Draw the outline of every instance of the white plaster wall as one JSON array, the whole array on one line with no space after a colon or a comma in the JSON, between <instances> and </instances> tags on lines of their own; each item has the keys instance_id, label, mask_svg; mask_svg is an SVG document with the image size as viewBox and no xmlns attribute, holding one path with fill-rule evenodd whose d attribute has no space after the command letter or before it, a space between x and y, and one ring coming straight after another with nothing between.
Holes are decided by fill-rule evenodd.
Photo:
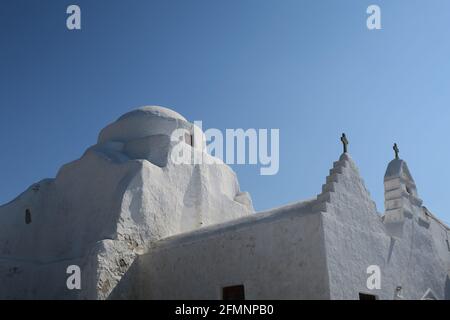
<instances>
[{"instance_id":1,"label":"white plaster wall","mask_svg":"<svg viewBox=\"0 0 450 320\"><path fill-rule=\"evenodd\" d=\"M31 187L11 203L0 207L0 285L0 298L71 298L75 295L80 298L101 299L107 298L118 282L132 264L137 254L144 252L154 241L183 232L245 216L254 212L249 195L241 192L234 172L224 163L188 165L173 164L168 154L166 165L161 167L145 159L130 157L125 148L127 141L111 141L107 140L89 148L81 158L62 167L54 179L45 180ZM65 268L74 261L82 267L83 290L76 293L67 290ZM183 143L183 152L194 152L206 158L211 157ZM32 220L30 224L25 223L25 209L31 210ZM167 145L169 155L174 144ZM145 151L136 146L135 152ZM134 131L138 135L148 133ZM138 121L135 114L132 122ZM171 121L163 117L162 122ZM43 286L42 279L47 279Z\"/></svg>"},{"instance_id":2,"label":"white plaster wall","mask_svg":"<svg viewBox=\"0 0 450 320\"><path fill-rule=\"evenodd\" d=\"M182 151L210 161L192 165L176 165L169 156L175 143L169 141L170 131L176 128L193 128L182 116L164 108L147 107L125 115L101 132L98 144L88 149L81 158L62 167L55 178L39 181L11 202L0 207L0 299L96 299L119 298L160 299L220 299L223 286L245 284L247 299L358 299L359 292L376 294L380 299L393 299L396 286L402 286L403 298L418 299L430 288L438 298L450 299L450 251L446 242L450 235L449 230L423 207L406 163L396 160L389 165L385 180L388 210L382 218L378 212L351 157L345 153L334 164L320 194L313 200L286 206L254 215L250 194L241 191L235 174L229 167L202 152L202 142L194 148L182 143ZM66 268L73 263L82 268L82 291L69 291L66 287ZM381 290L370 291L366 286L368 265L379 265L382 271ZM32 223L25 224L26 209L31 211ZM407 184L412 194L405 192Z\"/></svg>"},{"instance_id":3,"label":"white plaster wall","mask_svg":"<svg viewBox=\"0 0 450 320\"><path fill-rule=\"evenodd\" d=\"M160 241L146 254L139 257L135 271L137 276L133 281L131 296L143 299L221 299L222 288L226 286L244 284L246 299L329 299L321 220L321 213L311 213L312 202L305 202L245 218L233 222L207 228ZM129 285L124 284L124 290L115 297L124 298L129 291Z\"/></svg>"},{"instance_id":4,"label":"white plaster wall","mask_svg":"<svg viewBox=\"0 0 450 320\"><path fill-rule=\"evenodd\" d=\"M406 299L420 299L430 288L439 299L450 299L450 286L448 276L450 253L445 241L448 237L448 229L419 206L407 205L415 211L412 216L408 215L400 225L393 228L392 223L384 223L382 217L377 211L353 161L348 154L344 154L333 166L321 193L316 200L282 208L225 224L207 228L160 241L147 254L140 256L128 278L119 285L116 298L175 299L220 299L222 286L244 284L247 299L359 299L359 293L375 294L379 299L394 299L395 288L402 286L401 296ZM367 268L372 264L381 268L381 289L370 290L367 286Z\"/></svg>"},{"instance_id":5,"label":"white plaster wall","mask_svg":"<svg viewBox=\"0 0 450 320\"><path fill-rule=\"evenodd\" d=\"M364 194L365 187L351 158L347 155L342 157L344 168L335 178L335 183L332 200L325 207L323 218L327 263L330 279L330 293L332 299L358 299L359 292L377 295L379 299L393 299L396 287L402 286L402 296L407 299L420 299L430 287L440 300L448 297L448 260L448 256L444 252L442 245L445 244L442 231L433 231L437 226L435 220L425 217L421 207L408 206L415 211L414 215L393 226L391 223L384 224L381 217L370 203L368 193ZM371 265L376 265L380 267L381 273L381 289L369 290L366 284L368 278L367 269Z\"/></svg>"}]
</instances>

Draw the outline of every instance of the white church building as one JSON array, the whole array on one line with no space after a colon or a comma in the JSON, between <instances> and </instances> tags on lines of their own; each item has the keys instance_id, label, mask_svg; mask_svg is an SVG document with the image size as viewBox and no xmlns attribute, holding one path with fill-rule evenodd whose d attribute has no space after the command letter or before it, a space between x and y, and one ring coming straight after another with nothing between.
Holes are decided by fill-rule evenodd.
<instances>
[{"instance_id":1,"label":"white church building","mask_svg":"<svg viewBox=\"0 0 450 320\"><path fill-rule=\"evenodd\" d=\"M175 129L183 128L190 132L184 139L183 149L205 158L212 157L204 152L202 132L178 113L164 107L143 107L127 113L101 131L97 143L86 150L81 158L63 166L54 179L45 179L33 185L11 202L0 207L0 299L450 299L450 229L423 205L406 162L397 157L388 164L384 178L386 212L379 214L349 153L345 151L333 165L319 195L312 199L287 205L268 211L255 213L249 194L240 190L236 174L225 164L174 164L170 155L175 143L170 137ZM79 270L80 286L75 288L68 285L74 265Z\"/></svg>"}]
</instances>

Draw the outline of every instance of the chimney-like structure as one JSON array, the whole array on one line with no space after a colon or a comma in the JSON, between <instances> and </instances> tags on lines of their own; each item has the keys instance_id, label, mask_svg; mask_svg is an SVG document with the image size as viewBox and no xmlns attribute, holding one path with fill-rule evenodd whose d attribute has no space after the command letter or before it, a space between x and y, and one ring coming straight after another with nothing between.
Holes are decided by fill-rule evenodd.
<instances>
[{"instance_id":1,"label":"chimney-like structure","mask_svg":"<svg viewBox=\"0 0 450 320\"><path fill-rule=\"evenodd\" d=\"M412 218L416 209L421 211L422 201L418 195L416 185L405 161L398 158L396 158L389 163L384 178L385 212L385 222L401 222L406 218Z\"/></svg>"}]
</instances>

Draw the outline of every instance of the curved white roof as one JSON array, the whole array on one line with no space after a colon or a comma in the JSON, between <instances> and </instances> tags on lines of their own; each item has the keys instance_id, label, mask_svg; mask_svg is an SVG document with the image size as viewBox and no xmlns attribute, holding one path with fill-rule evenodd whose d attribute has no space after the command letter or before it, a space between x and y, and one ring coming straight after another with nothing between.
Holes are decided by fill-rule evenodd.
<instances>
[{"instance_id":1,"label":"curved white roof","mask_svg":"<svg viewBox=\"0 0 450 320\"><path fill-rule=\"evenodd\" d=\"M120 121L131 117L138 116L154 116L158 117L171 118L180 120L187 121L183 116L178 113L177 112L165 107L157 106L144 106L139 108L138 108L122 115L117 121Z\"/></svg>"},{"instance_id":2,"label":"curved white roof","mask_svg":"<svg viewBox=\"0 0 450 320\"><path fill-rule=\"evenodd\" d=\"M170 109L159 106L144 106L131 111L119 117L116 121L109 125L100 132L98 142L101 143L108 141L120 141L124 142L145 137L152 135L164 134L170 136L173 131L174 130L181 127L186 128L190 128L192 125L180 114Z\"/></svg>"},{"instance_id":3,"label":"curved white roof","mask_svg":"<svg viewBox=\"0 0 450 320\"><path fill-rule=\"evenodd\" d=\"M402 178L412 181L410 182L414 182L414 180L411 175L407 165L405 161L400 159L394 159L389 163L385 173L384 179L387 180L393 178L400 177L404 177Z\"/></svg>"}]
</instances>

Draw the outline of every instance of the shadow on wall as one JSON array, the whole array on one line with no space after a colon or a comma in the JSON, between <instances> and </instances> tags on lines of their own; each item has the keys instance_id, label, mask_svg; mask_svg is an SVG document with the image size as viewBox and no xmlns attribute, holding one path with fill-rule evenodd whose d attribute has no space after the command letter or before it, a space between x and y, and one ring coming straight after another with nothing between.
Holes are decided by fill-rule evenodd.
<instances>
[{"instance_id":1,"label":"shadow on wall","mask_svg":"<svg viewBox=\"0 0 450 320\"><path fill-rule=\"evenodd\" d=\"M141 298L137 295L138 288L135 287L137 286L136 278L138 266L138 255L136 257L131 265L112 291L106 300L126 300L131 299L136 300Z\"/></svg>"},{"instance_id":2,"label":"shadow on wall","mask_svg":"<svg viewBox=\"0 0 450 320\"><path fill-rule=\"evenodd\" d=\"M450 275L447 275L445 289L445 298L446 300L450 300Z\"/></svg>"}]
</instances>

